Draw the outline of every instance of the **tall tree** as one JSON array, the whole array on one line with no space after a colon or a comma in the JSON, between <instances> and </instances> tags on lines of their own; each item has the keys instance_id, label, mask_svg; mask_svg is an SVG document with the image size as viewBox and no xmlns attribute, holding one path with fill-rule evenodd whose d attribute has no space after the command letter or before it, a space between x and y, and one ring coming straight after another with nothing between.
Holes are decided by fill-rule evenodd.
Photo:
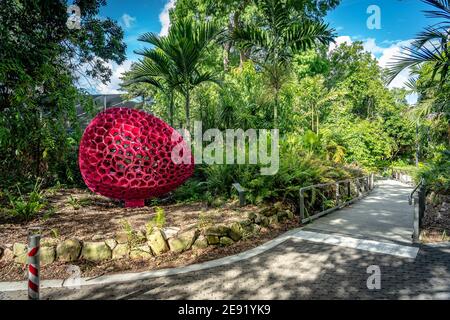
<instances>
[{"instance_id":1,"label":"tall tree","mask_svg":"<svg viewBox=\"0 0 450 320\"><path fill-rule=\"evenodd\" d=\"M448 89L449 83L450 53L449 41L450 35L450 2L447 0L421 0L430 6L430 9L425 11L426 17L438 20L438 22L427 27L417 35L416 39L408 46L403 48L403 53L395 57L388 66L387 79L388 83L392 82L402 71L416 67L423 68L424 73L421 80L427 79L427 84L422 87L424 93L434 92L434 95L422 94L424 100L416 106L416 111L426 117L436 117L447 119L447 143L450 144L450 128L448 106ZM438 85L434 85L437 80Z\"/></svg>"},{"instance_id":2,"label":"tall tree","mask_svg":"<svg viewBox=\"0 0 450 320\"><path fill-rule=\"evenodd\" d=\"M388 82L390 82L397 77L399 73L408 68L425 63L431 63L433 66L433 80L438 74L442 84L447 79L449 68L450 50L449 46L450 26L450 2L447 0L421 0L432 7L425 11L426 16L433 19L439 19L438 23L426 27L409 46L403 48L404 53L396 56L389 65Z\"/></svg>"},{"instance_id":3,"label":"tall tree","mask_svg":"<svg viewBox=\"0 0 450 320\"><path fill-rule=\"evenodd\" d=\"M175 22L178 18L189 16L199 20L212 19L220 24L231 35L236 32L244 26L252 22L260 12L258 5L258 1L252 0L177 0L177 4L171 15L171 19ZM321 20L326 14L330 10L334 8L339 4L341 0L297 0L292 2L292 8L295 12L295 16L299 19L303 17L316 20ZM223 64L225 71L229 70L229 66L232 60L239 60L239 68L242 69L244 62L249 58L250 52L247 48L240 47L235 39L229 38L223 44Z\"/></svg>"},{"instance_id":4,"label":"tall tree","mask_svg":"<svg viewBox=\"0 0 450 320\"><path fill-rule=\"evenodd\" d=\"M244 48L251 48L253 56L264 70L267 76L270 87L274 90L274 100L273 115L274 127L278 127L278 116L279 94L284 81L288 78L290 71L289 65L296 53L310 49L315 47L319 44L326 45L333 41L333 30L329 28L327 24L317 20L311 19L303 15L299 21L296 11L295 1L257 0L256 2L261 12L261 17L260 21L247 25L240 29L236 30L233 36L241 43Z\"/></svg>"},{"instance_id":5,"label":"tall tree","mask_svg":"<svg viewBox=\"0 0 450 320\"><path fill-rule=\"evenodd\" d=\"M70 180L75 173L70 169L76 168L76 141L80 135L76 114L76 105L84 105L85 97L76 86L80 70L84 70L85 74L104 82L109 80L111 72L107 65L107 61L123 62L125 58L125 47L122 29L112 19L101 19L97 17L100 7L107 3L103 0L81 0L70 2L55 0L38 0L34 1L16 0L3 0L0 6L0 128L0 160L3 169L0 173L0 182L8 182L8 176L15 176L15 180L42 176L54 179ZM80 28L70 29L67 25L69 4L76 4L80 9Z\"/></svg>"},{"instance_id":6,"label":"tall tree","mask_svg":"<svg viewBox=\"0 0 450 320\"><path fill-rule=\"evenodd\" d=\"M167 36L162 37L154 33L146 33L138 39L154 46L154 48L135 52L141 55L148 59L140 62L141 67L140 71L143 80L147 81L161 77L167 79L173 75L175 79L171 80L170 85L177 89L185 98L185 105L186 125L188 130L190 130L190 102L192 90L204 82L214 82L219 83L213 71L202 70L202 64L208 47L212 42L218 38L222 31L216 23L210 22L198 22L190 18L177 20L173 23ZM145 75L146 69L150 72Z\"/></svg>"}]
</instances>

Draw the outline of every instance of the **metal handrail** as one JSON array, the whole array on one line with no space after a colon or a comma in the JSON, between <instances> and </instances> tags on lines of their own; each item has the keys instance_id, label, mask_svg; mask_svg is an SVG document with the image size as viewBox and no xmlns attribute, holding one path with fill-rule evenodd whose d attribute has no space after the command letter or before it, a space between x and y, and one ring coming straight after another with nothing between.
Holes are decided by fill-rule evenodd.
<instances>
[{"instance_id":1,"label":"metal handrail","mask_svg":"<svg viewBox=\"0 0 450 320\"><path fill-rule=\"evenodd\" d=\"M343 207L351 203L360 198L365 194L373 189L374 185L374 175L372 174L367 176L327 183L321 184L312 185L300 188L299 193L300 201L299 205L300 217L300 222L302 223L309 222L321 216ZM336 194L337 206L325 210L322 207L322 211L311 216L305 217L305 199L304 192L309 190L327 187L328 186L333 186L333 185L337 186L336 190ZM356 182L356 186L357 196L354 198L344 203L341 202L341 196L339 187L343 184L347 184L348 191L350 196L350 185L352 182ZM364 190L361 190L361 187L364 187ZM363 183L359 182L364 179Z\"/></svg>"},{"instance_id":2,"label":"metal handrail","mask_svg":"<svg viewBox=\"0 0 450 320\"><path fill-rule=\"evenodd\" d=\"M327 186L339 184L350 182L357 180L366 179L371 177L369 176L363 176L365 177L360 177L352 179L348 179L335 182L333 182L322 184L311 185L306 187L302 187L300 190L300 192L306 191L315 188L325 187Z\"/></svg>"},{"instance_id":3,"label":"metal handrail","mask_svg":"<svg viewBox=\"0 0 450 320\"><path fill-rule=\"evenodd\" d=\"M413 197L414 193L416 193L419 188L424 185L424 178L421 178L420 182L419 182L413 190L408 197L409 206L410 205L414 204L413 203Z\"/></svg>"},{"instance_id":4,"label":"metal handrail","mask_svg":"<svg viewBox=\"0 0 450 320\"><path fill-rule=\"evenodd\" d=\"M423 177L418 184L410 194L408 197L409 203L411 205L413 205L413 236L412 234L413 242L420 243L420 234L426 209L426 183ZM412 198L417 191L418 196L416 198Z\"/></svg>"}]
</instances>

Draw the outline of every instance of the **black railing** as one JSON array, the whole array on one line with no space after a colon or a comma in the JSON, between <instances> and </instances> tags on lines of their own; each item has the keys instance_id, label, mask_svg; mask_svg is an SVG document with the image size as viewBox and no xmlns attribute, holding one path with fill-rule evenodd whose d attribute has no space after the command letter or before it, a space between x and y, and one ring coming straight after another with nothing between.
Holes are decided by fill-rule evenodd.
<instances>
[{"instance_id":1,"label":"black railing","mask_svg":"<svg viewBox=\"0 0 450 320\"><path fill-rule=\"evenodd\" d=\"M396 180L409 185L414 185L413 176L412 177L412 172L408 170L403 170L395 168L390 168L390 175L392 179Z\"/></svg>"},{"instance_id":2,"label":"black railing","mask_svg":"<svg viewBox=\"0 0 450 320\"><path fill-rule=\"evenodd\" d=\"M420 238L420 231L423 225L423 219L425 215L426 205L426 187L425 180L422 178L418 185L414 189L409 196L409 204L413 206L413 215L414 219L413 228L413 233L412 237L414 242L419 242Z\"/></svg>"},{"instance_id":3,"label":"black railing","mask_svg":"<svg viewBox=\"0 0 450 320\"><path fill-rule=\"evenodd\" d=\"M333 211L343 207L361 198L370 192L374 187L374 175L372 174L368 176L329 183L313 185L301 188L299 192L300 223L304 223L309 222Z\"/></svg>"}]
</instances>

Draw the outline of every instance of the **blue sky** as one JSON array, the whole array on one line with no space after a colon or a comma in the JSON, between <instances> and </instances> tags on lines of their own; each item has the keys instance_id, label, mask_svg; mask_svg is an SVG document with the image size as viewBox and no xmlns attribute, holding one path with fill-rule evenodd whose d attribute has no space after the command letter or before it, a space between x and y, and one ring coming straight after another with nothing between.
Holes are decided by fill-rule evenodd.
<instances>
[{"instance_id":1,"label":"blue sky","mask_svg":"<svg viewBox=\"0 0 450 320\"><path fill-rule=\"evenodd\" d=\"M422 11L427 7L419 0L342 0L341 4L327 15L326 20L338 33L337 43L347 42L362 41L366 50L372 53L379 61L380 65L384 67L392 57L401 52L401 46L405 45L425 26L432 22L425 18ZM167 31L170 24L167 9L176 5L176 0L108 0L108 5L102 8L99 14L103 17L110 17L118 21L125 30L125 41L128 45L127 54L128 60L121 66L113 65L113 77L110 85L98 85L96 91L104 93L117 92L120 74L129 69L131 62L137 60L138 56L133 51L144 46L137 40L138 36L146 32L154 32L163 34ZM367 14L367 8L372 5L379 6L380 14L381 28L372 30L367 27L367 21L371 14ZM400 87L408 77L408 73L404 73L393 83L393 87Z\"/></svg>"}]
</instances>

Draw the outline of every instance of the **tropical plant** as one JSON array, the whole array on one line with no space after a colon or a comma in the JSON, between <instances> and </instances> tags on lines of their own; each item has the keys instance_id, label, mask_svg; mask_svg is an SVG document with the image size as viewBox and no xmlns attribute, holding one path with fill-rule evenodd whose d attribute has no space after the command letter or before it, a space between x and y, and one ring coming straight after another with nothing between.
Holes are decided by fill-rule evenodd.
<instances>
[{"instance_id":1,"label":"tropical plant","mask_svg":"<svg viewBox=\"0 0 450 320\"><path fill-rule=\"evenodd\" d=\"M146 51L144 59L133 65L131 71L123 77L124 82L123 87L128 88L141 84L146 84L152 86L161 92L167 97L168 103L169 122L172 127L174 124L174 97L178 84L178 74L176 74L174 68L172 68L171 63L158 49ZM139 91L145 92L144 87Z\"/></svg>"},{"instance_id":2,"label":"tropical plant","mask_svg":"<svg viewBox=\"0 0 450 320\"><path fill-rule=\"evenodd\" d=\"M153 229L156 228L163 228L166 222L165 212L163 208L159 207L155 207L155 211L156 213L154 217L146 224L147 233L150 234L151 234Z\"/></svg>"},{"instance_id":3,"label":"tropical plant","mask_svg":"<svg viewBox=\"0 0 450 320\"><path fill-rule=\"evenodd\" d=\"M27 195L23 195L19 187L17 187L18 189L19 196L17 197L10 195L10 205L12 209L8 211L8 215L17 218L28 221L32 219L44 209L46 202L45 198L41 190L42 180L37 180L34 186L32 191Z\"/></svg>"},{"instance_id":4,"label":"tropical plant","mask_svg":"<svg viewBox=\"0 0 450 320\"><path fill-rule=\"evenodd\" d=\"M300 16L296 12L295 1L289 0L285 1L271 0L259 0L255 2L261 11L261 20L257 23L249 24L242 28L234 30L233 38L240 42L241 46L252 50L253 58L259 62L267 77L269 87L273 89L274 93L273 119L275 128L278 126L278 116L279 94L283 84L289 79L290 69L289 65L296 53L313 48L320 44L327 45L333 41L333 30L328 27L328 25L315 19L310 19L305 16Z\"/></svg>"},{"instance_id":5,"label":"tropical plant","mask_svg":"<svg viewBox=\"0 0 450 320\"><path fill-rule=\"evenodd\" d=\"M163 90L166 88L172 95L175 88L179 92L185 97L185 105L186 125L189 131L191 119L190 114L191 94L193 89L205 82L212 82L219 83L217 78L214 72L210 70L203 70L202 65L206 51L212 41L217 40L222 31L217 24L210 22L200 22L196 21L191 18L185 18L174 22L167 36L160 36L154 33L146 33L139 38L140 41L153 45L155 48L136 51L136 53L143 56L144 60L140 61L136 69L136 74L135 81L143 81Z\"/></svg>"},{"instance_id":6,"label":"tropical plant","mask_svg":"<svg viewBox=\"0 0 450 320\"><path fill-rule=\"evenodd\" d=\"M433 67L432 80L438 74L442 84L447 78L449 67L449 63L450 49L448 45L450 22L450 2L447 0L423 0L421 1L431 6L430 10L425 11L426 16L433 19L439 19L438 23L426 27L409 46L403 47L404 53L396 56L389 65L387 81L390 82L396 77L405 69L425 63L431 63Z\"/></svg>"}]
</instances>

